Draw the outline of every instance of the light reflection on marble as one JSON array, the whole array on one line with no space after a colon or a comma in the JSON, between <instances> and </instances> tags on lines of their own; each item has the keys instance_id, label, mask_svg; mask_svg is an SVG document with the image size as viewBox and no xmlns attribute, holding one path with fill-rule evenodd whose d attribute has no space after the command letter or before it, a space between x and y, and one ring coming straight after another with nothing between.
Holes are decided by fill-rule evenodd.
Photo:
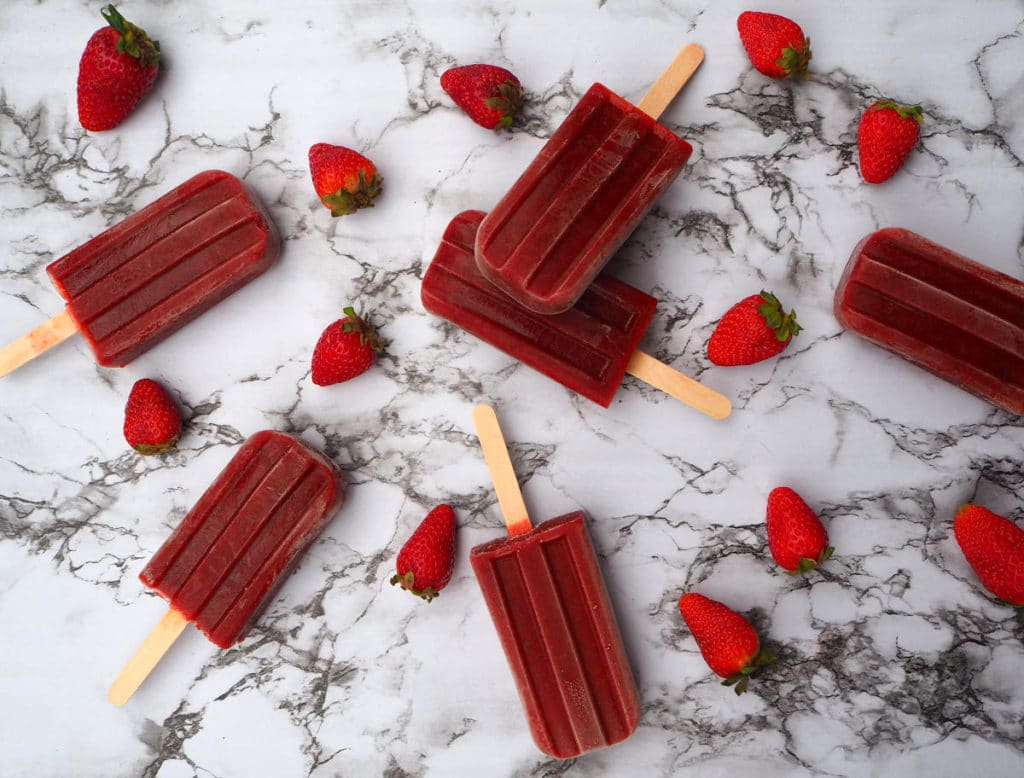
<instances>
[{"instance_id":1,"label":"light reflection on marble","mask_svg":"<svg viewBox=\"0 0 1024 778\"><path fill-rule=\"evenodd\" d=\"M0 18L0 338L9 341L61 310L45 264L201 170L217 166L243 177L266 202L287 241L277 267L125 370L98 369L81 339L70 341L0 382L0 774L44 776L461 775L1017 776L1024 772L1024 650L1015 613L983 594L950 533L954 509L970 499L1024 519L1023 423L840 330L831 313L832 291L854 243L879 226L902 225L1017 277L1024 277L1024 15L1019 2L917 4L876 0L838 8L779 1L770 8L798 18L814 44L811 81L774 83L750 69L734 32L739 2L310 3L286 12L276 3L135 2L120 9L161 41L169 66L139 110L116 131L89 135L76 124L74 89L78 56L99 19L99 3L7 0ZM693 160L608 268L662 301L643 348L735 398L735 413L724 423L705 419L631 378L607 411L577 397L421 309L418 284L448 220L464 208L490 208L595 79L636 100L681 45L691 39L707 47L707 61L662 120L695 145ZM499 515L469 418L481 399L498 405L530 509L538 519L585 508L640 687L644 717L626 743L563 765L544 758L531 743L500 648L467 563L468 548L501 532ZM351 497L245 642L221 653L189 629L128 707L113 709L104 696L109 682L165 608L136 579L142 566L248 434L268 426L297 433L346 468ZM675 606L683 589L697 589L746 613L783 659L739 699L710 675ZM732 302L765 286L797 310L805 330L781 358L746 368L714 368L702 348L716 321ZM766 493L783 482L799 490L824 518L838 552L824 570L795 582L772 567L762 523ZM448 500L461 520L456 575L440 599L428 606L387 585L398 547L430 506ZM441 92L437 77L447 66L485 60L512 68L528 88L527 118L518 133L497 136L470 123ZM862 184L855 163L858 112L880 95L924 105L923 143L902 172L882 187ZM391 345L375 371L327 390L311 384L308 359L320 330L350 301L373 311ZM375 209L332 221L309 184L305 151L318 140L355 147L376 160L386 188ZM128 451L119 431L129 386L145 375L167 382L185 409L188 428L177 454L145 460Z\"/></svg>"}]
</instances>

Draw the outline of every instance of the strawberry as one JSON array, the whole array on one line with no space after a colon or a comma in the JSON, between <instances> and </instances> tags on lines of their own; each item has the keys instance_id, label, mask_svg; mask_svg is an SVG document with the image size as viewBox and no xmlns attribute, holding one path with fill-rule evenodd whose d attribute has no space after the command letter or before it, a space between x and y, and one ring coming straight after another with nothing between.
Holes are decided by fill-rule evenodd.
<instances>
[{"instance_id":1,"label":"strawberry","mask_svg":"<svg viewBox=\"0 0 1024 778\"><path fill-rule=\"evenodd\" d=\"M88 131L102 131L115 127L125 119L152 87L159 71L160 59L159 42L151 40L144 30L125 20L113 5L109 5L100 11L109 26L97 30L90 38L80 60L77 87L78 114L81 125Z\"/></svg>"},{"instance_id":2,"label":"strawberry","mask_svg":"<svg viewBox=\"0 0 1024 778\"><path fill-rule=\"evenodd\" d=\"M805 37L799 25L786 17L770 13L747 11L738 16L737 25L741 40L753 65L763 74L772 78L781 79L796 76L806 79L808 66L812 56L809 39Z\"/></svg>"},{"instance_id":3,"label":"strawberry","mask_svg":"<svg viewBox=\"0 0 1024 778\"><path fill-rule=\"evenodd\" d=\"M954 522L954 535L968 562L986 588L997 597L1013 606L1024 606L1024 530L1008 519L978 505L966 504L957 511Z\"/></svg>"},{"instance_id":4,"label":"strawberry","mask_svg":"<svg viewBox=\"0 0 1024 778\"><path fill-rule=\"evenodd\" d=\"M312 380L316 385L325 386L344 382L364 372L374 364L376 355L384 346L376 329L365 319L357 315L352 307L345 307L346 318L335 321L324 330L315 346L312 361Z\"/></svg>"},{"instance_id":5,"label":"strawberry","mask_svg":"<svg viewBox=\"0 0 1024 778\"><path fill-rule=\"evenodd\" d=\"M521 110L524 92L520 82L516 76L507 69L487 64L474 64L451 68L443 73L440 80L442 88L465 113L476 123L488 129L499 129L508 128Z\"/></svg>"},{"instance_id":6,"label":"strawberry","mask_svg":"<svg viewBox=\"0 0 1024 778\"><path fill-rule=\"evenodd\" d=\"M835 551L828 543L828 535L820 520L798 493L788 487L777 487L770 492L768 499L766 517L768 542L773 558L790 575L802 574L824 563Z\"/></svg>"},{"instance_id":7,"label":"strawberry","mask_svg":"<svg viewBox=\"0 0 1024 778\"><path fill-rule=\"evenodd\" d=\"M139 453L145 455L160 454L174 449L179 439L182 427L181 417L176 406L164 388L154 380L148 378L137 381L132 388L126 405L123 431L126 441Z\"/></svg>"},{"instance_id":8,"label":"strawberry","mask_svg":"<svg viewBox=\"0 0 1024 778\"><path fill-rule=\"evenodd\" d=\"M753 295L742 300L727 311L714 330L708 344L707 351L709 359L715 364L729 366L752 364L777 355L785 349L793 337L801 331L801 326L797 323L795 310L785 314L778 299L769 292L762 290L759 295Z\"/></svg>"},{"instance_id":9,"label":"strawberry","mask_svg":"<svg viewBox=\"0 0 1024 778\"><path fill-rule=\"evenodd\" d=\"M403 546L397 558L397 573L389 580L392 585L398 584L404 589L430 602L449 582L454 568L456 519L452 508L444 503L430 511L412 535Z\"/></svg>"},{"instance_id":10,"label":"strawberry","mask_svg":"<svg viewBox=\"0 0 1024 778\"><path fill-rule=\"evenodd\" d=\"M313 185L322 202L335 217L351 214L362 208L374 206L373 200L381 193L382 179L373 162L357 152L346 147L317 143L310 147L308 154L309 164Z\"/></svg>"},{"instance_id":11,"label":"strawberry","mask_svg":"<svg viewBox=\"0 0 1024 778\"><path fill-rule=\"evenodd\" d=\"M881 183L892 177L904 164L920 138L920 127L923 122L923 113L920 105L906 106L884 98L876 102L866 110L861 118L858 131L858 144L861 174L867 183Z\"/></svg>"},{"instance_id":12,"label":"strawberry","mask_svg":"<svg viewBox=\"0 0 1024 778\"><path fill-rule=\"evenodd\" d=\"M680 598L679 607L681 615L694 636L705 660L714 672L725 679L722 683L727 686L735 685L736 695L746 691L750 677L763 667L774 662L776 657L773 651L760 649L759 639L753 627L745 618L722 603L696 593L686 593Z\"/></svg>"}]
</instances>

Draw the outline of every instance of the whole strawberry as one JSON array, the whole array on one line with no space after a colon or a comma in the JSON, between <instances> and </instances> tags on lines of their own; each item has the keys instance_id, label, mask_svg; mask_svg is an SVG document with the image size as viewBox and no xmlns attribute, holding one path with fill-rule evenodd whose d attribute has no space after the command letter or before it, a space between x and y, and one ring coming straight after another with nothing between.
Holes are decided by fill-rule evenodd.
<instances>
[{"instance_id":1,"label":"whole strawberry","mask_svg":"<svg viewBox=\"0 0 1024 778\"><path fill-rule=\"evenodd\" d=\"M430 602L449 582L453 571L455 558L455 538L456 522L453 510L446 503L432 509L402 548L397 559L397 573L389 580L392 585L398 584L404 589Z\"/></svg>"},{"instance_id":2,"label":"whole strawberry","mask_svg":"<svg viewBox=\"0 0 1024 778\"><path fill-rule=\"evenodd\" d=\"M1005 602L1018 607L1024 606L1024 531L1010 520L978 505L968 504L958 509L954 522L954 535L968 562L986 588L993 594Z\"/></svg>"},{"instance_id":3,"label":"whole strawberry","mask_svg":"<svg viewBox=\"0 0 1024 778\"><path fill-rule=\"evenodd\" d=\"M111 4L100 11L109 26L96 31L89 40L80 61L77 88L78 111L80 123L86 130L99 131L111 129L123 121L152 87L159 71L160 57L159 42L151 40L144 30L127 21Z\"/></svg>"},{"instance_id":4,"label":"whole strawberry","mask_svg":"<svg viewBox=\"0 0 1024 778\"><path fill-rule=\"evenodd\" d=\"M770 13L747 11L738 16L737 25L741 40L753 65L764 75L778 79L793 77L808 78L807 69L812 56L809 39L805 37L799 25L786 17Z\"/></svg>"},{"instance_id":5,"label":"whole strawberry","mask_svg":"<svg viewBox=\"0 0 1024 778\"><path fill-rule=\"evenodd\" d=\"M126 441L139 453L145 455L160 454L174 449L179 439L182 427L181 417L176 406L164 388L153 379L141 379L134 384L126 404L123 431Z\"/></svg>"},{"instance_id":6,"label":"whole strawberry","mask_svg":"<svg viewBox=\"0 0 1024 778\"><path fill-rule=\"evenodd\" d=\"M753 295L742 300L727 311L714 330L708 344L707 351L709 359L717 365L730 366L752 364L779 354L787 347L790 341L803 328L797 323L795 311L784 313L780 301L770 292L762 290L759 295Z\"/></svg>"},{"instance_id":7,"label":"whole strawberry","mask_svg":"<svg viewBox=\"0 0 1024 778\"><path fill-rule=\"evenodd\" d=\"M923 122L922 106L905 106L886 99L876 102L866 110L860 121L858 132L858 145L861 175L867 183L881 183L892 177L903 165L917 144L920 137L920 127Z\"/></svg>"},{"instance_id":8,"label":"whole strawberry","mask_svg":"<svg viewBox=\"0 0 1024 778\"><path fill-rule=\"evenodd\" d=\"M509 127L521 110L524 92L520 82L516 76L507 69L487 64L474 64L449 69L442 74L440 81L442 88L465 113L476 123L488 129L500 129Z\"/></svg>"},{"instance_id":9,"label":"whole strawberry","mask_svg":"<svg viewBox=\"0 0 1024 778\"><path fill-rule=\"evenodd\" d=\"M722 603L696 593L686 593L680 598L679 607L681 615L694 636L706 662L715 673L724 678L723 685L730 686L735 685L736 695L746 691L750 677L763 667L774 662L776 657L773 651L761 651L758 637L753 627L745 618Z\"/></svg>"},{"instance_id":10,"label":"whole strawberry","mask_svg":"<svg viewBox=\"0 0 1024 778\"><path fill-rule=\"evenodd\" d=\"M345 307L343 310L347 317L334 322L323 331L314 349L312 360L312 379L315 384L325 386L344 382L366 371L374 364L376 356L384 346L377 331L366 319L359 316L352 307Z\"/></svg>"},{"instance_id":11,"label":"whole strawberry","mask_svg":"<svg viewBox=\"0 0 1024 778\"><path fill-rule=\"evenodd\" d=\"M351 214L362 208L373 207L373 200L381 193L382 179L372 161L355 151L345 147L318 143L310 147L308 157L312 181L316 192L323 203L335 217Z\"/></svg>"},{"instance_id":12,"label":"whole strawberry","mask_svg":"<svg viewBox=\"0 0 1024 778\"><path fill-rule=\"evenodd\" d=\"M798 493L788 487L777 487L771 491L768 498L766 516L768 544L773 557L778 564L791 575L802 574L822 564L832 556L834 549L828 543L828 535L820 520Z\"/></svg>"}]
</instances>

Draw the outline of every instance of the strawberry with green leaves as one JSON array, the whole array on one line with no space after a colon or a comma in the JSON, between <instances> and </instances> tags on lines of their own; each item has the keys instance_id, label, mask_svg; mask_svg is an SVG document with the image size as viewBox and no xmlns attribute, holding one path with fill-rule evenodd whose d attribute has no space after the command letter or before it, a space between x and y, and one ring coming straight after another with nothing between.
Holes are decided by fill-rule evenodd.
<instances>
[{"instance_id":1,"label":"strawberry with green leaves","mask_svg":"<svg viewBox=\"0 0 1024 778\"><path fill-rule=\"evenodd\" d=\"M335 217L351 214L362 208L373 207L375 198L382 192L382 179L372 161L352 149L318 142L310 148L308 154L309 167L314 188L321 201Z\"/></svg>"},{"instance_id":2,"label":"strawberry with green leaves","mask_svg":"<svg viewBox=\"0 0 1024 778\"><path fill-rule=\"evenodd\" d=\"M449 582L454 568L456 519L452 508L445 503L431 510L401 549L396 564L397 572L390 580L391 585L397 585L428 602L432 601Z\"/></svg>"},{"instance_id":3,"label":"strawberry with green leaves","mask_svg":"<svg viewBox=\"0 0 1024 778\"><path fill-rule=\"evenodd\" d=\"M182 426L181 418L177 407L167 392L158 382L148 378L137 381L132 388L126 405L123 432L126 441L139 453L145 455L162 454L174 449L180 437Z\"/></svg>"},{"instance_id":4,"label":"strawberry with green leaves","mask_svg":"<svg viewBox=\"0 0 1024 778\"><path fill-rule=\"evenodd\" d=\"M152 87L157 77L160 65L160 42L151 40L144 30L127 21L111 4L100 11L109 25L96 31L90 38L80 60L77 87L78 120L87 131L100 131L112 129L125 120Z\"/></svg>"},{"instance_id":5,"label":"strawberry with green leaves","mask_svg":"<svg viewBox=\"0 0 1024 778\"><path fill-rule=\"evenodd\" d=\"M335 321L323 331L314 349L312 360L312 379L315 385L324 386L340 383L351 379L366 371L375 363L376 354L383 350L383 343L377 331L365 316L359 316L352 307L347 307L343 310L347 317Z\"/></svg>"},{"instance_id":6,"label":"strawberry with green leaves","mask_svg":"<svg viewBox=\"0 0 1024 778\"><path fill-rule=\"evenodd\" d=\"M979 505L966 504L957 511L954 521L954 532L956 539L968 562L987 590L1008 604L1019 607L1024 606L1024 530L1011 521Z\"/></svg>"},{"instance_id":7,"label":"strawberry with green leaves","mask_svg":"<svg viewBox=\"0 0 1024 778\"><path fill-rule=\"evenodd\" d=\"M487 64L475 64L451 68L443 73L440 80L442 88L465 113L477 124L488 129L502 129L510 127L522 108L524 91L518 78L507 69Z\"/></svg>"},{"instance_id":8,"label":"strawberry with green leaves","mask_svg":"<svg viewBox=\"0 0 1024 778\"><path fill-rule=\"evenodd\" d=\"M680 599L679 608L681 615L694 636L706 662L717 675L724 678L723 685L734 686L737 696L746 691L749 683L749 678L765 666L773 663L777 657L771 650L761 650L758 636L752 625L742 616L722 603L697 593L684 593Z\"/></svg>"},{"instance_id":9,"label":"strawberry with green leaves","mask_svg":"<svg viewBox=\"0 0 1024 778\"><path fill-rule=\"evenodd\" d=\"M747 11L738 16L737 25L741 40L753 65L763 74L772 78L781 79L792 77L807 78L807 69L812 56L809 38L805 37L799 25L787 17L771 13Z\"/></svg>"},{"instance_id":10,"label":"strawberry with green leaves","mask_svg":"<svg viewBox=\"0 0 1024 778\"><path fill-rule=\"evenodd\" d=\"M862 178L869 183L881 183L889 179L902 167L917 144L920 137L920 128L924 121L921 106L906 106L884 98L876 102L865 111L860 121L858 131L858 148Z\"/></svg>"},{"instance_id":11,"label":"strawberry with green leaves","mask_svg":"<svg viewBox=\"0 0 1024 778\"><path fill-rule=\"evenodd\" d=\"M772 293L762 290L759 295L752 295L742 300L727 311L714 330L708 344L707 351L709 359L717 365L730 366L752 364L777 355L785 349L793 337L801 331L801 326L797 323L795 310L785 314L782 304Z\"/></svg>"},{"instance_id":12,"label":"strawberry with green leaves","mask_svg":"<svg viewBox=\"0 0 1024 778\"><path fill-rule=\"evenodd\" d=\"M777 487L769 494L766 513L767 535L770 550L775 561L790 575L801 575L821 565L832 556L834 549L829 543L828 534L819 518L797 492L788 487Z\"/></svg>"}]
</instances>

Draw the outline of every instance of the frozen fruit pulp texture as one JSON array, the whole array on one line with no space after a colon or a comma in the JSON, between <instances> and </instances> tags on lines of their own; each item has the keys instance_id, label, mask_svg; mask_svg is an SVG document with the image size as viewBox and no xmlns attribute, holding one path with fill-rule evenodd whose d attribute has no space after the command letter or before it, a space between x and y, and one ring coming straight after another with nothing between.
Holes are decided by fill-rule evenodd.
<instances>
[{"instance_id":1,"label":"frozen fruit pulp texture","mask_svg":"<svg viewBox=\"0 0 1024 778\"><path fill-rule=\"evenodd\" d=\"M143 570L139 578L221 647L226 648L241 639L310 544L344 500L347 485L334 464L298 440L281 432L265 431L251 435Z\"/></svg>"},{"instance_id":2,"label":"frozen fruit pulp texture","mask_svg":"<svg viewBox=\"0 0 1024 778\"><path fill-rule=\"evenodd\" d=\"M527 309L496 288L481 275L474 258L473 247L477 230L485 215L479 211L466 211L455 217L446 230L436 254L424 277L421 292L422 301L427 310L446 319L560 383L605 407L609 406L624 377L629 360L650 324L657 302L653 297L607 275L599 275L571 310L547 317Z\"/></svg>"},{"instance_id":3,"label":"frozen fruit pulp texture","mask_svg":"<svg viewBox=\"0 0 1024 778\"><path fill-rule=\"evenodd\" d=\"M470 559L519 691L534 740L543 752L559 758L569 758L625 740L637 727L640 715L638 694L616 620L581 511L546 521L524 534L493 541L473 548Z\"/></svg>"},{"instance_id":4,"label":"frozen fruit pulp texture","mask_svg":"<svg viewBox=\"0 0 1024 778\"><path fill-rule=\"evenodd\" d=\"M691 146L662 125L600 84L593 85L505 196L483 220L474 249L481 274L522 305L545 315L566 311L575 303L669 184L674 180L692 154Z\"/></svg>"},{"instance_id":5,"label":"frozen fruit pulp texture","mask_svg":"<svg viewBox=\"0 0 1024 778\"><path fill-rule=\"evenodd\" d=\"M101 366L123 366L264 272L280 254L279 234L263 207L239 179L223 171L211 170L198 174L144 208L49 265L47 271Z\"/></svg>"},{"instance_id":6,"label":"frozen fruit pulp texture","mask_svg":"<svg viewBox=\"0 0 1024 778\"><path fill-rule=\"evenodd\" d=\"M1024 283L961 255L905 229L889 228L868 235L854 250L836 290L833 309L840 325L924 368L938 376L1012 413L1024 414Z\"/></svg>"}]
</instances>

